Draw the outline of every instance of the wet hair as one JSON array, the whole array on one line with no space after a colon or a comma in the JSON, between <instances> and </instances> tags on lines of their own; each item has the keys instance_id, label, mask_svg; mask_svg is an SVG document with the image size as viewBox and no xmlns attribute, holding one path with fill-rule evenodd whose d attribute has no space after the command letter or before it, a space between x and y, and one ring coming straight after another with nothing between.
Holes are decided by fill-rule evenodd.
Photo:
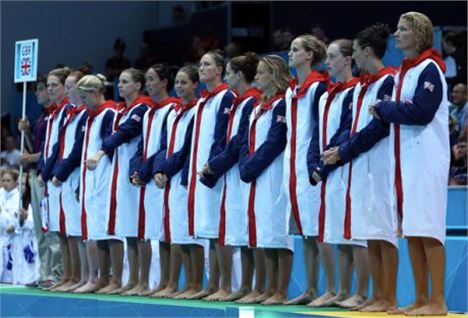
<instances>
[{"instance_id":1,"label":"wet hair","mask_svg":"<svg viewBox=\"0 0 468 318\"><path fill-rule=\"evenodd\" d=\"M242 72L247 82L249 83L253 82L255 77L256 71L259 61L259 60L256 54L252 52L248 52L242 55L232 58L229 62L231 69L235 72Z\"/></svg>"},{"instance_id":2,"label":"wet hair","mask_svg":"<svg viewBox=\"0 0 468 318\"><path fill-rule=\"evenodd\" d=\"M216 65L219 66L221 66L223 71L224 71L225 67L225 60L223 56L223 54L221 50L211 50L204 54L205 55L210 55L213 59L214 60Z\"/></svg>"},{"instance_id":3,"label":"wet hair","mask_svg":"<svg viewBox=\"0 0 468 318\"><path fill-rule=\"evenodd\" d=\"M387 44L387 40L391 33L389 26L386 24L377 23L364 29L357 34L355 39L361 49L368 47L372 48L375 55L380 59L384 56L386 50Z\"/></svg>"},{"instance_id":4,"label":"wet hair","mask_svg":"<svg viewBox=\"0 0 468 318\"><path fill-rule=\"evenodd\" d=\"M164 63L161 63L153 65L147 69L151 69L155 71L161 81L166 80L167 80L167 84L166 87L167 91L171 91L174 85L174 81L175 75L177 71L177 68L169 65L170 64Z\"/></svg>"},{"instance_id":5,"label":"wet hair","mask_svg":"<svg viewBox=\"0 0 468 318\"><path fill-rule=\"evenodd\" d=\"M84 75L84 73L80 71L75 71L71 72L68 76L69 77L74 77L77 83Z\"/></svg>"},{"instance_id":6,"label":"wet hair","mask_svg":"<svg viewBox=\"0 0 468 318\"><path fill-rule=\"evenodd\" d=\"M66 79L71 72L71 69L67 67L63 67L61 68L57 68L50 71L47 77L54 76L58 78L62 85L64 85Z\"/></svg>"},{"instance_id":7,"label":"wet hair","mask_svg":"<svg viewBox=\"0 0 468 318\"><path fill-rule=\"evenodd\" d=\"M330 44L337 44L339 48L340 53L345 57L351 57L353 52L353 41L348 39L338 39L334 41Z\"/></svg>"},{"instance_id":8,"label":"wet hair","mask_svg":"<svg viewBox=\"0 0 468 318\"><path fill-rule=\"evenodd\" d=\"M131 77L134 82L142 84L141 85L140 91L143 91L145 87L145 78L144 73L140 70L133 68L128 68L124 70L123 69L122 73L128 73Z\"/></svg>"},{"instance_id":9,"label":"wet hair","mask_svg":"<svg viewBox=\"0 0 468 318\"><path fill-rule=\"evenodd\" d=\"M420 53L432 47L433 43L433 25L430 19L425 15L421 13L417 12L408 12L401 15L399 19L403 19L408 22L411 26L415 34L416 46L417 52Z\"/></svg>"},{"instance_id":10,"label":"wet hair","mask_svg":"<svg viewBox=\"0 0 468 318\"><path fill-rule=\"evenodd\" d=\"M313 60L311 61L311 65L315 65L321 62L325 59L327 50L327 48L326 44L315 36L308 34L304 34L299 36L295 39L299 39L303 48L308 52L312 52L313 54Z\"/></svg>"},{"instance_id":11,"label":"wet hair","mask_svg":"<svg viewBox=\"0 0 468 318\"><path fill-rule=\"evenodd\" d=\"M100 74L95 74L97 75L86 75L80 79L76 85L78 90L84 92L89 93L94 92L98 92L104 95L106 91L106 87L105 85L106 79L104 75Z\"/></svg>"},{"instance_id":12,"label":"wet hair","mask_svg":"<svg viewBox=\"0 0 468 318\"><path fill-rule=\"evenodd\" d=\"M35 91L36 89L37 91L37 87L40 85L38 84L43 84L46 88L47 86L47 78L45 76L38 74L37 77L36 81L35 81L33 86Z\"/></svg>"},{"instance_id":13,"label":"wet hair","mask_svg":"<svg viewBox=\"0 0 468 318\"><path fill-rule=\"evenodd\" d=\"M199 83L199 77L198 68L196 65L192 64L188 64L179 69L178 72L182 72L188 75L188 76L193 83Z\"/></svg>"},{"instance_id":14,"label":"wet hair","mask_svg":"<svg viewBox=\"0 0 468 318\"><path fill-rule=\"evenodd\" d=\"M292 77L289 70L288 66L283 58L276 55L267 55L260 59L259 63L263 62L269 71L273 76L272 82L276 89L276 92L284 92L288 87L290 81Z\"/></svg>"}]
</instances>

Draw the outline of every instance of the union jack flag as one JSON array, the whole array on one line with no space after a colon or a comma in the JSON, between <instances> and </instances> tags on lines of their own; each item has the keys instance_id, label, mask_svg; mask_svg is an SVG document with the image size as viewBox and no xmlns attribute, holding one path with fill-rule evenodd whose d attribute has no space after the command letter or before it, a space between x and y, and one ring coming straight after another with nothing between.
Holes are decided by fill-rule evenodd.
<instances>
[{"instance_id":1,"label":"union jack flag","mask_svg":"<svg viewBox=\"0 0 468 318\"><path fill-rule=\"evenodd\" d=\"M31 60L29 57L25 57L21 59L21 75L24 76L29 76L31 71Z\"/></svg>"},{"instance_id":2,"label":"union jack flag","mask_svg":"<svg viewBox=\"0 0 468 318\"><path fill-rule=\"evenodd\" d=\"M424 89L427 89L431 92L433 92L434 88L434 84L433 84L430 82L429 81L425 81L424 84Z\"/></svg>"}]
</instances>

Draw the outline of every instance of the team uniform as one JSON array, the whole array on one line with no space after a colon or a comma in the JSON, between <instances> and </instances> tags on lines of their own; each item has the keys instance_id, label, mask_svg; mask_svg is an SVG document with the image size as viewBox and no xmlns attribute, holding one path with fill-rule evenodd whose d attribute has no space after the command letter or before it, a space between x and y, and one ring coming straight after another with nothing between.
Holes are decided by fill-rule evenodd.
<instances>
[{"instance_id":1,"label":"team uniform","mask_svg":"<svg viewBox=\"0 0 468 318\"><path fill-rule=\"evenodd\" d=\"M81 236L81 223L80 206L77 197L80 179L80 163L82 149L84 130L84 126L87 116L87 109L85 105L78 107L74 107L69 109L65 118L64 124L59 134L59 139L54 148L54 153L59 152L54 156L57 160L52 171L52 175L62 182L61 189L59 196L63 213L60 213L59 226L61 235L76 236Z\"/></svg>"},{"instance_id":2,"label":"team uniform","mask_svg":"<svg viewBox=\"0 0 468 318\"><path fill-rule=\"evenodd\" d=\"M281 194L281 188L283 172L283 154L286 144L286 127L284 94L280 93L265 102L255 105L250 115L248 131L245 135L242 146L240 164L240 174L242 181L250 183L250 188L247 194L248 205L249 239L249 246L261 248L277 248L293 250L293 238L289 234L289 214L286 209L286 201L285 196Z\"/></svg>"},{"instance_id":3,"label":"team uniform","mask_svg":"<svg viewBox=\"0 0 468 318\"><path fill-rule=\"evenodd\" d=\"M153 102L148 96L139 95L130 105L125 105L114 118L113 133L103 141L101 148L107 155L113 153L112 159L110 181L108 183L110 196L107 210L108 215L105 221L108 226L107 231L109 235L114 235L126 237L138 237L138 217L139 195L140 189L131 184L129 171L130 167L130 160L137 151L139 139L142 133L142 126L144 114Z\"/></svg>"},{"instance_id":4,"label":"team uniform","mask_svg":"<svg viewBox=\"0 0 468 318\"><path fill-rule=\"evenodd\" d=\"M150 239L155 240L160 239L161 235L164 191L158 188L152 180L152 172L158 153L161 149L163 132L167 115L174 106L180 102L177 98L168 98L158 103L154 103L151 107L145 114L143 118L143 133L138 146L137 152L130 161L130 175L137 173L141 181L147 184L139 189L138 232L138 239Z\"/></svg>"},{"instance_id":5,"label":"team uniform","mask_svg":"<svg viewBox=\"0 0 468 318\"><path fill-rule=\"evenodd\" d=\"M110 194L109 183L109 176L111 173L111 166L112 154L107 155L102 157L99 163L94 170L89 170L84 163L93 155L101 149L103 140L112 134L112 128L117 106L113 101L107 101L95 109L89 109L85 125L81 158L80 179L80 204L82 236L83 240L105 240L116 237L108 236L106 220L108 216L108 207Z\"/></svg>"},{"instance_id":6,"label":"team uniform","mask_svg":"<svg viewBox=\"0 0 468 318\"><path fill-rule=\"evenodd\" d=\"M450 160L450 155L448 115L447 86L444 76L445 65L439 53L432 49L428 49L414 59L405 59L395 79L395 88L393 92L392 101L384 101L378 104L375 109L379 117L384 121L391 123L390 132L391 148L395 150L390 156L395 177L394 181L396 192L398 213L402 216L402 232L404 236L423 237L430 237L438 240L443 244L445 240L446 230L447 184Z\"/></svg>"},{"instance_id":7,"label":"team uniform","mask_svg":"<svg viewBox=\"0 0 468 318\"><path fill-rule=\"evenodd\" d=\"M388 168L390 162L386 160L391 154L390 141L387 137L389 132L389 124L373 118L367 107L379 100L390 100L394 83L394 68L388 67L381 69L378 73L364 75L354 89L353 98L353 118L349 140L339 146L340 157L343 162L350 162L348 174L346 197L346 207L344 235L346 239L371 240L384 240L398 247L397 239L398 221L392 193L391 172ZM363 134L370 137L365 139L358 134ZM374 120L379 122L370 123Z\"/></svg>"},{"instance_id":8,"label":"team uniform","mask_svg":"<svg viewBox=\"0 0 468 318\"><path fill-rule=\"evenodd\" d=\"M353 90L358 81L356 77L346 83L340 82L333 85L329 86L327 92L322 95L319 101L319 124L314 134L319 138L312 138L312 144L310 148L308 161L309 171L313 171L321 165L320 160L320 154L330 148L338 145L348 139L351 122L351 113ZM322 180L320 192L321 200L319 212L319 241L334 244L355 244L359 241L349 241L344 238L344 228L346 184L349 167L346 165L332 171L327 175L327 168L323 167L321 171L323 176L328 175ZM366 242L361 242L363 246Z\"/></svg>"},{"instance_id":9,"label":"team uniform","mask_svg":"<svg viewBox=\"0 0 468 318\"><path fill-rule=\"evenodd\" d=\"M188 165L193 126L193 119L196 109L197 100L185 105L178 104L169 112L161 143L161 153L165 156L157 161L154 166L153 175L157 173L164 173L169 179L166 184L164 190L163 225L163 241L173 244L194 244L203 245L202 241L189 235L188 226L187 197L188 198L187 180L188 176Z\"/></svg>"},{"instance_id":10,"label":"team uniform","mask_svg":"<svg viewBox=\"0 0 468 318\"><path fill-rule=\"evenodd\" d=\"M291 87L287 89L285 98L286 104L287 142L284 156L283 179L283 186L287 199L287 211L291 214L290 227L290 233L306 236L318 236L318 213L320 206L320 188L311 186L308 177L307 154L310 146L313 133L318 124L318 102L321 95L325 92L329 78L327 73L321 73L313 70L307 77L300 88L297 84L297 80L293 82Z\"/></svg>"},{"instance_id":11,"label":"team uniform","mask_svg":"<svg viewBox=\"0 0 468 318\"><path fill-rule=\"evenodd\" d=\"M247 214L248 204L246 193L249 191L249 186L240 180L239 164L238 164L242 139L245 133L248 129L249 122L249 118L253 108L261 96L261 92L254 88L250 88L242 96L235 99L229 114L228 128L226 137L228 141L225 150L215 157L209 160L208 164L214 173L214 177L218 178L224 175L224 184L221 196L220 221L219 230L219 244L223 246L225 245L236 246L248 246L248 218Z\"/></svg>"},{"instance_id":12,"label":"team uniform","mask_svg":"<svg viewBox=\"0 0 468 318\"><path fill-rule=\"evenodd\" d=\"M57 159L58 151L53 151L54 147L59 140L59 133L64 123L66 115L69 109L73 107L72 105L68 103L68 99L64 98L60 105L57 106L47 120L46 137L43 148L41 160L40 164L39 164L43 181L46 182L45 197L42 203L43 213L43 230L57 232L60 230L60 219L64 219L64 212L61 197L60 199L61 188L53 185L51 181L52 174L52 170Z\"/></svg>"},{"instance_id":13,"label":"team uniform","mask_svg":"<svg viewBox=\"0 0 468 318\"><path fill-rule=\"evenodd\" d=\"M202 97L197 104L194 119L194 124L192 138L189 171L188 207L189 219L189 234L197 238L206 238L211 239L218 238L219 232L221 193L223 182L216 182L219 180L205 180L205 183L211 183L211 188L202 183L197 173L202 170L204 164L223 150L226 143L226 134L230 108L231 108L234 96L228 89L226 84L219 84L212 92L202 91Z\"/></svg>"}]
</instances>

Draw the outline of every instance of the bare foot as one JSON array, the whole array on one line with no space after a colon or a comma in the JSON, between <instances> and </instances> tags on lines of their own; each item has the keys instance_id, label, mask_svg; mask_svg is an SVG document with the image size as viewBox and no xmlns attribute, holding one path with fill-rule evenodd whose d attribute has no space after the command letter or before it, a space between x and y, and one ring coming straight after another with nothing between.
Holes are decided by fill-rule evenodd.
<instances>
[{"instance_id":1,"label":"bare foot","mask_svg":"<svg viewBox=\"0 0 468 318\"><path fill-rule=\"evenodd\" d=\"M315 307L325 307L336 306L336 302L342 301L343 300L347 298L348 296L343 294L339 295L334 295L334 293L330 292L326 292L326 293L308 304L308 306Z\"/></svg>"},{"instance_id":2,"label":"bare foot","mask_svg":"<svg viewBox=\"0 0 468 318\"><path fill-rule=\"evenodd\" d=\"M103 287L103 286L98 283L98 281L94 282L88 282L84 285L78 288L73 291L75 293L92 293L98 290Z\"/></svg>"},{"instance_id":3,"label":"bare foot","mask_svg":"<svg viewBox=\"0 0 468 318\"><path fill-rule=\"evenodd\" d=\"M307 291L295 298L287 302L287 305L304 305L309 303L313 301L312 300L316 298L316 293L313 291L309 291L311 290Z\"/></svg>"},{"instance_id":4,"label":"bare foot","mask_svg":"<svg viewBox=\"0 0 468 318\"><path fill-rule=\"evenodd\" d=\"M204 298L204 300L209 301L224 301L229 295L230 297L230 291L225 290L223 289L219 289L217 292L211 295Z\"/></svg>"},{"instance_id":5,"label":"bare foot","mask_svg":"<svg viewBox=\"0 0 468 318\"><path fill-rule=\"evenodd\" d=\"M191 288L185 288L181 290L179 290L177 291L168 296L168 298L172 298L174 299L179 295L184 293L188 291Z\"/></svg>"},{"instance_id":6,"label":"bare foot","mask_svg":"<svg viewBox=\"0 0 468 318\"><path fill-rule=\"evenodd\" d=\"M392 309L396 309L397 308L395 303L391 303L386 299L380 299L378 300L374 300L373 303L363 307L358 311L363 312L386 312Z\"/></svg>"},{"instance_id":7,"label":"bare foot","mask_svg":"<svg viewBox=\"0 0 468 318\"><path fill-rule=\"evenodd\" d=\"M169 296L177 291L177 287L175 286L167 286L165 289L151 296L151 297L160 298L165 298L169 297Z\"/></svg>"},{"instance_id":8,"label":"bare foot","mask_svg":"<svg viewBox=\"0 0 468 318\"><path fill-rule=\"evenodd\" d=\"M356 294L351 297L347 299L337 303L340 307L347 308L352 308L357 306L363 303L367 300L367 297L360 295Z\"/></svg>"},{"instance_id":9,"label":"bare foot","mask_svg":"<svg viewBox=\"0 0 468 318\"><path fill-rule=\"evenodd\" d=\"M254 299L252 303L262 303L266 300L274 295L274 292L269 291L265 291L265 292L261 294Z\"/></svg>"},{"instance_id":10,"label":"bare foot","mask_svg":"<svg viewBox=\"0 0 468 318\"><path fill-rule=\"evenodd\" d=\"M193 288L190 289L174 297L174 299L188 299L192 296L196 294L201 291L201 289Z\"/></svg>"},{"instance_id":11,"label":"bare foot","mask_svg":"<svg viewBox=\"0 0 468 318\"><path fill-rule=\"evenodd\" d=\"M150 296L159 292L165 288L166 286L166 284L162 284L164 285L159 285L153 289L149 290L142 295L143 296Z\"/></svg>"},{"instance_id":12,"label":"bare foot","mask_svg":"<svg viewBox=\"0 0 468 318\"><path fill-rule=\"evenodd\" d=\"M124 293L130 290L136 286L138 284L129 282L126 285L119 288L113 291L108 293L109 294L111 295L116 294L124 295Z\"/></svg>"},{"instance_id":13,"label":"bare foot","mask_svg":"<svg viewBox=\"0 0 468 318\"><path fill-rule=\"evenodd\" d=\"M419 308L422 307L427 304L427 302L421 301L417 301L413 304L409 305L405 307L399 308L395 308L397 309L387 311L387 314L392 315L402 315L407 313L408 312Z\"/></svg>"},{"instance_id":14,"label":"bare foot","mask_svg":"<svg viewBox=\"0 0 468 318\"><path fill-rule=\"evenodd\" d=\"M254 303L255 299L263 293L259 293L258 291L254 291L248 294L236 301L236 303L241 304L250 304Z\"/></svg>"},{"instance_id":15,"label":"bare foot","mask_svg":"<svg viewBox=\"0 0 468 318\"><path fill-rule=\"evenodd\" d=\"M206 297L217 292L217 289L213 288L206 288L193 295L189 297L186 298L191 300L195 299L201 299Z\"/></svg>"},{"instance_id":16,"label":"bare foot","mask_svg":"<svg viewBox=\"0 0 468 318\"><path fill-rule=\"evenodd\" d=\"M53 291L67 282L68 282L69 279L67 278L65 279L63 279L59 281L50 287L49 288L45 288L44 290L49 291Z\"/></svg>"},{"instance_id":17,"label":"bare foot","mask_svg":"<svg viewBox=\"0 0 468 318\"><path fill-rule=\"evenodd\" d=\"M242 298L252 292L251 291L250 289L239 289L237 292L233 293L232 293L225 299L222 301L235 301Z\"/></svg>"},{"instance_id":18,"label":"bare foot","mask_svg":"<svg viewBox=\"0 0 468 318\"><path fill-rule=\"evenodd\" d=\"M141 295L145 292L148 292L149 290L149 286L146 284L143 285L137 284L135 287L122 294L125 296Z\"/></svg>"},{"instance_id":19,"label":"bare foot","mask_svg":"<svg viewBox=\"0 0 468 318\"><path fill-rule=\"evenodd\" d=\"M121 287L121 284L115 283L116 282L111 282L111 283L104 287L96 291L97 294L109 294L113 292Z\"/></svg>"},{"instance_id":20,"label":"bare foot","mask_svg":"<svg viewBox=\"0 0 468 318\"><path fill-rule=\"evenodd\" d=\"M85 280L80 280L79 282L70 287L71 288L67 291L73 292L77 289L85 285L88 282Z\"/></svg>"},{"instance_id":21,"label":"bare foot","mask_svg":"<svg viewBox=\"0 0 468 318\"><path fill-rule=\"evenodd\" d=\"M288 300L287 296L281 293L276 293L261 303L263 305L275 305L279 304L283 305L287 304Z\"/></svg>"},{"instance_id":22,"label":"bare foot","mask_svg":"<svg viewBox=\"0 0 468 318\"><path fill-rule=\"evenodd\" d=\"M52 290L52 291L57 292L67 292L71 290L70 288L74 286L77 282L76 280L69 280L69 281L62 285Z\"/></svg>"},{"instance_id":23,"label":"bare foot","mask_svg":"<svg viewBox=\"0 0 468 318\"><path fill-rule=\"evenodd\" d=\"M445 303L440 304L432 302L430 302L426 304L426 305L416 309L406 312L405 315L412 316L446 316L448 312L447 308Z\"/></svg>"}]
</instances>

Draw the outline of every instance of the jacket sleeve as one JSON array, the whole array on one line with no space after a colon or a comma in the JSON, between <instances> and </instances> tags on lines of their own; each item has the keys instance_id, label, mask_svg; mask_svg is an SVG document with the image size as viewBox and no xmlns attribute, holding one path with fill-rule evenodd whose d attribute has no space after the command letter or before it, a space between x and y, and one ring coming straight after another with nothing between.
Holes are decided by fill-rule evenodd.
<instances>
[{"instance_id":1,"label":"jacket sleeve","mask_svg":"<svg viewBox=\"0 0 468 318\"><path fill-rule=\"evenodd\" d=\"M106 138L111 136L113 132L113 126L114 118L116 114L114 111L107 111L105 114L101 124L100 134L101 140L105 140ZM114 151L110 151L106 154L109 156L110 160L112 160L113 152Z\"/></svg>"},{"instance_id":2,"label":"jacket sleeve","mask_svg":"<svg viewBox=\"0 0 468 318\"><path fill-rule=\"evenodd\" d=\"M139 173L139 171L143 161L143 156L144 140L143 136L140 136L139 143L138 141L137 149L135 153L129 161L129 177L136 173L140 174Z\"/></svg>"},{"instance_id":3,"label":"jacket sleeve","mask_svg":"<svg viewBox=\"0 0 468 318\"><path fill-rule=\"evenodd\" d=\"M287 128L285 118L285 102L284 99L273 109L271 125L265 142L259 147L255 151L252 155L249 154L248 143L248 137L244 138L240 163L240 176L242 181L246 182L250 182L256 179L284 150L286 146L286 136Z\"/></svg>"},{"instance_id":4,"label":"jacket sleeve","mask_svg":"<svg viewBox=\"0 0 468 318\"><path fill-rule=\"evenodd\" d=\"M170 178L178 173L182 170L182 179L184 179L184 174L187 183L189 166L190 157L190 153L192 134L194 122L194 118L192 118L186 130L184 138L184 142L182 148L175 152L170 156L155 163L153 175L157 173L161 172L165 174ZM168 151L164 151L165 155Z\"/></svg>"},{"instance_id":5,"label":"jacket sleeve","mask_svg":"<svg viewBox=\"0 0 468 318\"><path fill-rule=\"evenodd\" d=\"M312 135L309 145L307 156L307 160L308 170L311 171L315 170L319 163L320 159L320 149L319 116L319 102L320 98L326 91L326 84L321 82L316 89L314 99L312 105L312 116L311 121L315 124L313 128Z\"/></svg>"},{"instance_id":6,"label":"jacket sleeve","mask_svg":"<svg viewBox=\"0 0 468 318\"><path fill-rule=\"evenodd\" d=\"M75 140L73 147L68 157L64 159L55 167L53 171L53 175L59 180L63 182L68 179L69 175L73 172L75 168L79 167L81 163L82 151L84 139L84 132L86 121L88 117L86 113L81 117L76 129Z\"/></svg>"},{"instance_id":7,"label":"jacket sleeve","mask_svg":"<svg viewBox=\"0 0 468 318\"><path fill-rule=\"evenodd\" d=\"M234 97L233 93L228 90L223 97L219 108L216 117L216 121L214 131L214 142L210 150L209 159L210 159L218 154L223 151L226 145L226 137L229 118L229 110L231 109Z\"/></svg>"},{"instance_id":8,"label":"jacket sleeve","mask_svg":"<svg viewBox=\"0 0 468 318\"><path fill-rule=\"evenodd\" d=\"M347 94L347 95L344 99L342 104L342 108L340 120L340 125L338 129L335 133L331 138L327 146L327 150L342 143L348 139L350 133L352 122L352 101L354 89L350 89Z\"/></svg>"},{"instance_id":9,"label":"jacket sleeve","mask_svg":"<svg viewBox=\"0 0 468 318\"><path fill-rule=\"evenodd\" d=\"M121 145L128 142L134 138L142 134L142 125L143 117L147 109L147 105L140 105L131 111L129 118L125 122L121 124L113 134L105 139L102 144L101 148L105 153L109 155L112 151Z\"/></svg>"},{"instance_id":10,"label":"jacket sleeve","mask_svg":"<svg viewBox=\"0 0 468 318\"><path fill-rule=\"evenodd\" d=\"M429 124L433 119L442 101L443 84L437 68L432 62L420 73L414 95L412 100L404 100L399 102L393 101L383 101L376 106L375 109L379 117L386 122L396 123L406 125L418 125L423 126Z\"/></svg>"},{"instance_id":11,"label":"jacket sleeve","mask_svg":"<svg viewBox=\"0 0 468 318\"><path fill-rule=\"evenodd\" d=\"M239 158L242 139L245 132L248 131L249 121L250 116L255 100L251 99L244 107L242 111L241 117L238 130L236 135L231 138L225 149L221 153L214 157L210 159L208 163L211 169L218 178L223 175L238 162Z\"/></svg>"}]
</instances>

